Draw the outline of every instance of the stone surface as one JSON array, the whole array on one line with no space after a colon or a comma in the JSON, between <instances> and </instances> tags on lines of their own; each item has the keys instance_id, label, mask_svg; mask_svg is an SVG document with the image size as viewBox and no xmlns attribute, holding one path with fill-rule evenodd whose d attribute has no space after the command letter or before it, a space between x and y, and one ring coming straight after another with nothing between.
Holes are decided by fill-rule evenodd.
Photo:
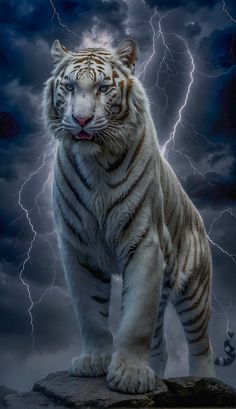
<instances>
[{"instance_id":1,"label":"stone surface","mask_svg":"<svg viewBox=\"0 0 236 409\"><path fill-rule=\"evenodd\" d=\"M209 406L221 406L236 407L236 389L214 378L205 378L187 377L182 378L170 378L164 380L168 388L170 401L174 402L178 406L189 406L194 405L198 407Z\"/></svg>"},{"instance_id":2,"label":"stone surface","mask_svg":"<svg viewBox=\"0 0 236 409\"><path fill-rule=\"evenodd\" d=\"M232 407L236 408L236 390L232 387L214 378L198 378L192 377L163 379L157 381L157 390L149 393L136 395L119 393L109 390L104 377L90 378L85 378L69 377L68 373L64 371L51 374L39 381L35 384L32 392L28 393L21 393L9 395L5 397L4 402L5 408L14 409L41 409L44 407L48 409L83 408L113 408L118 407L122 408L141 407L179 407L183 408L192 407Z\"/></svg>"},{"instance_id":3,"label":"stone surface","mask_svg":"<svg viewBox=\"0 0 236 409\"><path fill-rule=\"evenodd\" d=\"M70 377L67 372L59 372L55 374L51 374L44 379L38 382L34 386L34 391L38 391L53 399L58 401L70 407L81 408L86 406L89 407L106 408L118 406L141 407L154 406L153 393L142 394L138 395L126 394L112 391L108 388L105 377L89 378ZM165 397L168 393L168 389L164 383L159 379L157 385L157 390L155 393L155 401L160 403L165 401Z\"/></svg>"},{"instance_id":4,"label":"stone surface","mask_svg":"<svg viewBox=\"0 0 236 409\"><path fill-rule=\"evenodd\" d=\"M0 408L4 407L3 406L4 397L10 394L15 393L17 392L4 386L0 385Z\"/></svg>"},{"instance_id":5,"label":"stone surface","mask_svg":"<svg viewBox=\"0 0 236 409\"><path fill-rule=\"evenodd\" d=\"M8 388L4 386L0 385L0 401L7 395L9 394L16 393L16 391Z\"/></svg>"},{"instance_id":6,"label":"stone surface","mask_svg":"<svg viewBox=\"0 0 236 409\"><path fill-rule=\"evenodd\" d=\"M65 408L64 404L63 406L57 404L49 399L45 396L38 392L32 392L28 393L19 393L14 395L10 395L6 396L4 400L4 404L3 408L16 409L40 409L44 408L51 409L65 409Z\"/></svg>"}]
</instances>

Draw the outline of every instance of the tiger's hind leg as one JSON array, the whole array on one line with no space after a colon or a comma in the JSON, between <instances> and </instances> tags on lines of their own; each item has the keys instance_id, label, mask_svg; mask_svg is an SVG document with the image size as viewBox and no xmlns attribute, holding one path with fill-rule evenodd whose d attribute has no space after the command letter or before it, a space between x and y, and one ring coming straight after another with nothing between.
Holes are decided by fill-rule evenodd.
<instances>
[{"instance_id":1,"label":"tiger's hind leg","mask_svg":"<svg viewBox=\"0 0 236 409\"><path fill-rule=\"evenodd\" d=\"M150 355L150 362L151 366L156 373L158 377L163 378L164 376L166 366L168 357L168 353L166 343L166 337L164 331L164 319L165 309L167 305L169 297L169 292L168 281L164 277L162 292L158 311L158 315L156 320L155 327L152 340Z\"/></svg>"},{"instance_id":2,"label":"tiger's hind leg","mask_svg":"<svg viewBox=\"0 0 236 409\"><path fill-rule=\"evenodd\" d=\"M174 297L172 301L178 314L183 327L188 344L189 354L189 373L191 376L210 377L215 377L214 356L209 338L209 325L211 298L211 263L209 258L206 258L202 264L200 271L192 276L184 292Z\"/></svg>"}]
</instances>

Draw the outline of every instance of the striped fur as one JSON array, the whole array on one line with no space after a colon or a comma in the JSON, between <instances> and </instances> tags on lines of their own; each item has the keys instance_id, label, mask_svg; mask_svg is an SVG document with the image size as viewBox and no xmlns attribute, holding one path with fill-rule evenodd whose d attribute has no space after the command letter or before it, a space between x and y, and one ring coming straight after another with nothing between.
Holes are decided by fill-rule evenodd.
<instances>
[{"instance_id":1,"label":"striped fur","mask_svg":"<svg viewBox=\"0 0 236 409\"><path fill-rule=\"evenodd\" d=\"M226 365L232 362L235 356L229 336L225 345L226 359L215 358L209 341L208 328L210 313L211 275L211 255L203 222L199 213L181 186L173 170L160 152L146 94L140 82L134 75L134 66L136 58L136 44L131 40L125 40L115 53L102 49L87 49L74 53L67 50L57 41L53 45L52 54L56 64L51 77L46 83L43 108L46 127L59 141L54 173L53 203L61 253L67 280L74 304L82 335L82 354L71 361L70 374L81 376L96 376L106 373L109 386L113 389L134 393L155 389L155 373L149 365L149 358L158 375L163 376L167 358L163 325L165 307L170 300L175 307L184 328L189 347L190 374L201 376L215 376L214 364ZM111 274L123 275L122 316L118 332L114 340L108 326ZM90 138L79 140L82 128L75 117L91 118L83 129Z\"/></svg>"}]
</instances>

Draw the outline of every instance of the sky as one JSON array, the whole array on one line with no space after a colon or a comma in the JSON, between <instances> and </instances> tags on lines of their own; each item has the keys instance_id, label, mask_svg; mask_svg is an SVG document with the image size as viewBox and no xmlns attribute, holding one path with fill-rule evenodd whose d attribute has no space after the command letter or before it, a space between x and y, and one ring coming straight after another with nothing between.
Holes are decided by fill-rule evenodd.
<instances>
[{"instance_id":1,"label":"sky","mask_svg":"<svg viewBox=\"0 0 236 409\"><path fill-rule=\"evenodd\" d=\"M0 2L0 59L1 63L0 90L0 196L0 383L21 390L29 390L35 381L51 372L67 368L68 362L80 350L80 335L63 275L52 216L51 195L52 172L56 143L43 130L41 107L43 87L52 69L50 48L56 38L68 48L75 51L88 46L99 46L115 49L124 38L133 38L138 44L140 50L135 73L142 82L148 95L161 149L167 142L165 154L190 197L202 215L212 246L213 274L212 311L210 330L213 347L217 354L222 355L226 329L230 328L236 332L236 187L236 4L234 0L66 0L6 0ZM169 357L166 376L187 376L187 349L182 330L172 308L168 306L165 325L168 341ZM115 332L119 319L119 301L120 281L114 280L111 324ZM217 369L217 376L236 387L236 362L230 367Z\"/></svg>"}]
</instances>

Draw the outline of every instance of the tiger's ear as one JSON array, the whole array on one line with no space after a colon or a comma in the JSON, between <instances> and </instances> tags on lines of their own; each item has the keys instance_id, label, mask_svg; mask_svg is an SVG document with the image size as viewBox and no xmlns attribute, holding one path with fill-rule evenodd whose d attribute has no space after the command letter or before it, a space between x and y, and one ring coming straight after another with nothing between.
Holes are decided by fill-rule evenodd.
<instances>
[{"instance_id":1,"label":"tiger's ear","mask_svg":"<svg viewBox=\"0 0 236 409\"><path fill-rule=\"evenodd\" d=\"M131 71L133 74L135 67L135 63L137 59L138 47L135 41L131 40L132 39L127 39L120 43L119 47L116 51L116 55L124 65L128 67Z\"/></svg>"},{"instance_id":2,"label":"tiger's ear","mask_svg":"<svg viewBox=\"0 0 236 409\"><path fill-rule=\"evenodd\" d=\"M54 62L56 63L60 62L63 58L69 54L69 50L67 50L64 46L60 44L59 40L56 39L53 44L51 48L51 55Z\"/></svg>"}]
</instances>

